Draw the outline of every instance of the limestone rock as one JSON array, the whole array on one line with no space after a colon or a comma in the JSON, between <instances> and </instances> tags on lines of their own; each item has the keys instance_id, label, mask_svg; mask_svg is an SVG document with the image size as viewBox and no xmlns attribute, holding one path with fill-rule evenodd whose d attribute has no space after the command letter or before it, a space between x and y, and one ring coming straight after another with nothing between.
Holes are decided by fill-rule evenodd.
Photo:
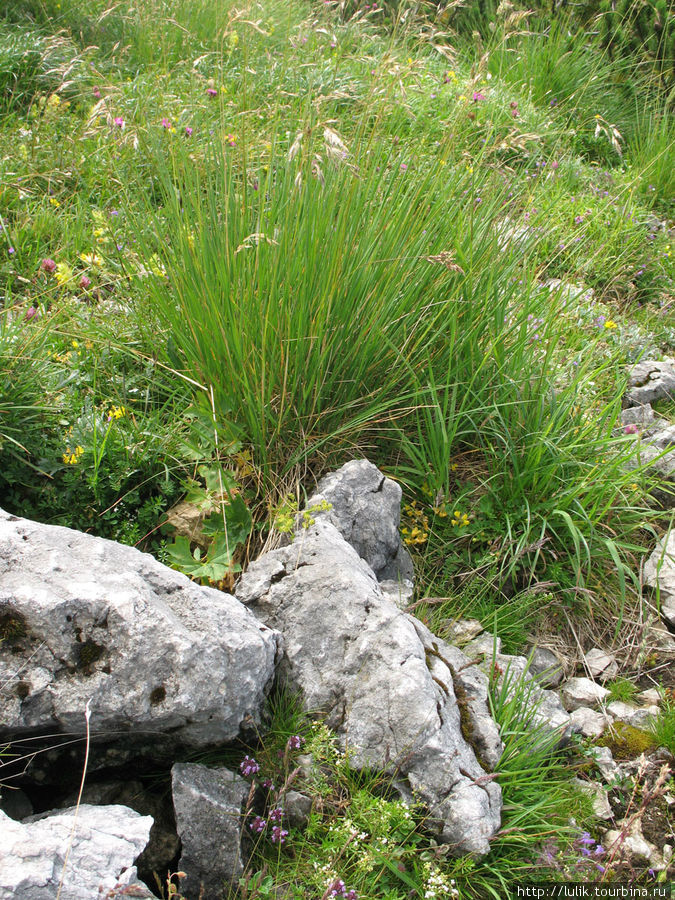
<instances>
[{"instance_id":1,"label":"limestone rock","mask_svg":"<svg viewBox=\"0 0 675 900\"><path fill-rule=\"evenodd\" d=\"M316 493L309 498L306 505L307 510L324 502L332 504L330 509L312 514L316 521L323 520L332 523L344 538L373 570L378 580L412 581L414 573L411 557L401 540L399 532L402 489L397 483L387 478L368 459L349 461L335 472L326 476L319 482Z\"/></svg>"},{"instance_id":2,"label":"limestone rock","mask_svg":"<svg viewBox=\"0 0 675 900\"><path fill-rule=\"evenodd\" d=\"M562 681L564 676L564 670L560 660L554 652L545 648L535 647L530 652L530 663L529 670L531 674L537 676L537 680L540 686L544 688L550 689L558 687Z\"/></svg>"},{"instance_id":3,"label":"limestone rock","mask_svg":"<svg viewBox=\"0 0 675 900\"><path fill-rule=\"evenodd\" d=\"M675 530L671 530L665 540L659 543L645 565L644 574L646 584L658 589L661 615L669 626L675 628Z\"/></svg>"},{"instance_id":4,"label":"limestone rock","mask_svg":"<svg viewBox=\"0 0 675 900\"><path fill-rule=\"evenodd\" d=\"M478 755L489 769L499 760L501 744L487 705L487 680L459 650L434 637L418 620L401 612L382 592L373 571L330 522L318 520L298 537L293 545L270 552L251 565L240 581L236 595L270 626L283 634L283 654L278 674L291 687L302 693L306 709L325 712L327 723L348 748L351 766L395 773L397 787L405 797L415 795L425 803L441 837L457 853L486 854L490 838L500 826L501 789L479 764Z\"/></svg>"},{"instance_id":5,"label":"limestone rock","mask_svg":"<svg viewBox=\"0 0 675 900\"><path fill-rule=\"evenodd\" d=\"M145 741L154 749L161 733L162 750L177 742L199 747L236 738L243 721L259 719L267 687L273 675L278 636L260 624L234 597L196 584L135 549L61 527L39 524L0 512L0 702L3 709L0 740L60 730L81 734L85 731L85 708L89 701L93 739L107 740L108 733L118 740L120 733Z\"/></svg>"},{"instance_id":6,"label":"limestone rock","mask_svg":"<svg viewBox=\"0 0 675 900\"><path fill-rule=\"evenodd\" d=\"M643 429L651 427L655 419L654 411L650 403L646 403L635 406L628 407L621 412L621 422L624 427L634 425L639 429Z\"/></svg>"},{"instance_id":7,"label":"limestone rock","mask_svg":"<svg viewBox=\"0 0 675 900\"><path fill-rule=\"evenodd\" d=\"M636 697L646 706L659 706L662 700L661 694L656 688L652 688L641 691Z\"/></svg>"},{"instance_id":8,"label":"limestone rock","mask_svg":"<svg viewBox=\"0 0 675 900\"><path fill-rule=\"evenodd\" d=\"M612 752L609 747L593 747L593 754L596 764L604 780L608 783L614 782L620 774L620 769L618 764L614 761Z\"/></svg>"},{"instance_id":9,"label":"limestone rock","mask_svg":"<svg viewBox=\"0 0 675 900\"><path fill-rule=\"evenodd\" d=\"M457 646L462 647L467 643L480 635L484 630L482 624L476 619L461 619L455 620L449 619L443 621L443 634L447 641Z\"/></svg>"},{"instance_id":10,"label":"limestone rock","mask_svg":"<svg viewBox=\"0 0 675 900\"><path fill-rule=\"evenodd\" d=\"M488 670L494 664L500 687L504 687L510 695L520 691L524 703L532 712L532 724L533 728L558 734L558 746L564 746L576 728L565 710L557 693L550 690L542 689L537 676L530 672L529 661L526 657L498 654L493 660L492 656L486 656L482 664L484 670Z\"/></svg>"},{"instance_id":11,"label":"limestone rock","mask_svg":"<svg viewBox=\"0 0 675 900\"><path fill-rule=\"evenodd\" d=\"M35 817L23 822L16 822L0 811L0 900L50 900L57 897L67 849L70 843L70 848L60 896L62 900L94 900L120 884L120 878L126 871L126 884L135 880L134 860L147 844L152 820L122 806L94 806L82 804L77 812L77 823L73 833L75 808L53 811L42 817Z\"/></svg>"},{"instance_id":12,"label":"limestone rock","mask_svg":"<svg viewBox=\"0 0 675 900\"><path fill-rule=\"evenodd\" d=\"M178 867L188 875L181 885L181 892L190 900L198 900L202 895L212 900L219 900L227 895L227 888L236 885L245 868L241 850L242 810L246 802L250 788L248 783L235 773L223 768L211 769L202 765L176 763L172 769L172 791L178 833L182 844L182 854Z\"/></svg>"},{"instance_id":13,"label":"limestone rock","mask_svg":"<svg viewBox=\"0 0 675 900\"><path fill-rule=\"evenodd\" d=\"M607 711L616 719L638 729L644 729L648 724L650 720L657 716L659 711L658 707L638 707L632 704L617 700L608 704Z\"/></svg>"},{"instance_id":14,"label":"limestone rock","mask_svg":"<svg viewBox=\"0 0 675 900\"><path fill-rule=\"evenodd\" d=\"M664 361L642 360L632 367L629 374L628 390L625 399L625 406L637 406L649 403L661 399L675 398L675 369L670 361Z\"/></svg>"},{"instance_id":15,"label":"limestone rock","mask_svg":"<svg viewBox=\"0 0 675 900\"><path fill-rule=\"evenodd\" d=\"M584 655L585 663L592 677L604 681L615 678L618 673L618 665L614 656L598 648L593 648Z\"/></svg>"},{"instance_id":16,"label":"limestone rock","mask_svg":"<svg viewBox=\"0 0 675 900\"><path fill-rule=\"evenodd\" d=\"M659 486L652 493L657 502L664 508L668 509L675 506L675 425L671 425L666 428L650 434L648 442L644 440L640 442L637 458L642 465L649 465L651 471L659 477Z\"/></svg>"},{"instance_id":17,"label":"limestone rock","mask_svg":"<svg viewBox=\"0 0 675 900\"><path fill-rule=\"evenodd\" d=\"M613 723L613 717L585 707L579 707L570 713L570 718L577 728L579 734L588 738L595 738L600 736L604 732L607 727Z\"/></svg>"},{"instance_id":18,"label":"limestone rock","mask_svg":"<svg viewBox=\"0 0 675 900\"><path fill-rule=\"evenodd\" d=\"M613 813L611 809L605 788L599 782L591 781L586 781L576 778L572 781L580 790L590 795L592 798L593 811L598 818L605 820L609 820L613 818Z\"/></svg>"},{"instance_id":19,"label":"limestone rock","mask_svg":"<svg viewBox=\"0 0 675 900\"><path fill-rule=\"evenodd\" d=\"M469 657L480 656L486 659L492 659L496 654L500 655L502 646L502 640L499 636L491 634L490 632L484 632L464 645L463 650Z\"/></svg>"},{"instance_id":20,"label":"limestone rock","mask_svg":"<svg viewBox=\"0 0 675 900\"><path fill-rule=\"evenodd\" d=\"M409 606L412 601L414 590L414 586L412 581L407 579L398 581L391 579L380 581L380 587L383 593L400 609L404 610Z\"/></svg>"},{"instance_id":21,"label":"limestone rock","mask_svg":"<svg viewBox=\"0 0 675 900\"><path fill-rule=\"evenodd\" d=\"M307 826L312 809L312 798L300 792L294 790L286 791L284 799L284 814L291 826L302 829Z\"/></svg>"},{"instance_id":22,"label":"limestone rock","mask_svg":"<svg viewBox=\"0 0 675 900\"><path fill-rule=\"evenodd\" d=\"M609 696L609 691L600 685L589 679L584 677L577 677L569 680L562 688L562 699L564 707L570 712L582 706L594 708Z\"/></svg>"}]
</instances>

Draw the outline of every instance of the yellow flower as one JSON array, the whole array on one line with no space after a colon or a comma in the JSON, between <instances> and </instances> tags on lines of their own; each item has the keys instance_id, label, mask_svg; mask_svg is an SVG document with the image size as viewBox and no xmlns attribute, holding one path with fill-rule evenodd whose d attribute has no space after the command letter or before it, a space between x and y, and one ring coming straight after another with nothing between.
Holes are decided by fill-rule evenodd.
<instances>
[{"instance_id":1,"label":"yellow flower","mask_svg":"<svg viewBox=\"0 0 675 900\"><path fill-rule=\"evenodd\" d=\"M79 445L72 451L69 446L62 456L63 462L67 465L77 465L85 450Z\"/></svg>"},{"instance_id":2,"label":"yellow flower","mask_svg":"<svg viewBox=\"0 0 675 900\"><path fill-rule=\"evenodd\" d=\"M56 265L55 275L58 285L63 286L64 285L73 278L73 272L70 266L66 262L61 262Z\"/></svg>"},{"instance_id":3,"label":"yellow flower","mask_svg":"<svg viewBox=\"0 0 675 900\"><path fill-rule=\"evenodd\" d=\"M79 345L78 341L74 340L70 343L72 343L72 347L76 349L80 346Z\"/></svg>"},{"instance_id":4,"label":"yellow flower","mask_svg":"<svg viewBox=\"0 0 675 900\"><path fill-rule=\"evenodd\" d=\"M50 199L49 197L49 202L53 207L57 208L61 205L59 201L55 198L51 197Z\"/></svg>"},{"instance_id":5,"label":"yellow flower","mask_svg":"<svg viewBox=\"0 0 675 900\"><path fill-rule=\"evenodd\" d=\"M616 322L610 319L607 319L604 324L604 328L607 329L613 329L618 327Z\"/></svg>"},{"instance_id":6,"label":"yellow flower","mask_svg":"<svg viewBox=\"0 0 675 900\"><path fill-rule=\"evenodd\" d=\"M56 94L51 94L47 101L47 105L49 108L56 109L61 105L61 101L60 97Z\"/></svg>"},{"instance_id":7,"label":"yellow flower","mask_svg":"<svg viewBox=\"0 0 675 900\"><path fill-rule=\"evenodd\" d=\"M113 419L117 420L123 417L127 414L126 408L122 406L114 406L109 410L108 417L109 421Z\"/></svg>"}]
</instances>

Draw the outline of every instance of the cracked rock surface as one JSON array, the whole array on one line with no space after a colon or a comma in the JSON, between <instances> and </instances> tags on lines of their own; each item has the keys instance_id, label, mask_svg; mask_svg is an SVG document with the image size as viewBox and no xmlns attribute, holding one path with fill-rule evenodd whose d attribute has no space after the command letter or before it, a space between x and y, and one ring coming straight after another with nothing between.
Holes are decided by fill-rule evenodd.
<instances>
[{"instance_id":1,"label":"cracked rock surface","mask_svg":"<svg viewBox=\"0 0 675 900\"><path fill-rule=\"evenodd\" d=\"M400 537L399 531L402 490L396 482L384 476L376 466L365 459L349 461L338 470L326 476L319 482L317 491L307 502L306 507L310 508L324 501L331 503L331 509L313 514L316 520L327 521L334 525L344 538L370 567L380 581L390 580L404 582L413 580L413 567L411 558Z\"/></svg>"},{"instance_id":2,"label":"cracked rock surface","mask_svg":"<svg viewBox=\"0 0 675 900\"><path fill-rule=\"evenodd\" d=\"M103 742L109 732L119 742L120 732L140 741L149 731L152 744L162 732L162 746L185 743L195 748L235 738L243 721L259 720L267 686L273 676L277 636L263 625L231 595L200 586L133 548L61 527L45 525L12 516L0 510L0 673L1 740L60 730L82 733L85 728L85 706L90 701L92 734Z\"/></svg>"},{"instance_id":3,"label":"cracked rock surface","mask_svg":"<svg viewBox=\"0 0 675 900\"><path fill-rule=\"evenodd\" d=\"M121 805L96 806L82 804L77 811L77 825L73 832L75 808L54 811L44 816L21 822L13 821L0 810L0 900L54 900L59 892L59 882L63 879L60 900L87 900L105 896L116 887L125 893L137 897L153 897L145 887L136 883L136 872L133 862L146 845L153 820ZM66 864L66 850L71 844Z\"/></svg>"},{"instance_id":4,"label":"cracked rock surface","mask_svg":"<svg viewBox=\"0 0 675 900\"><path fill-rule=\"evenodd\" d=\"M443 842L450 844L454 853L487 854L490 838L500 828L501 790L489 773L500 757L502 745L487 706L487 679L462 652L433 636L421 623L401 611L382 591L373 571L330 521L319 520L310 528L297 534L294 544L265 554L250 566L239 582L236 596L270 627L282 633L280 673L284 681L302 694L307 711L327 713L327 724L336 730L355 768L373 768L393 774L402 796L423 800Z\"/></svg>"},{"instance_id":5,"label":"cracked rock surface","mask_svg":"<svg viewBox=\"0 0 675 900\"><path fill-rule=\"evenodd\" d=\"M650 403L660 399L675 399L675 367L671 360L641 360L630 369L628 387L625 399L625 406L639 406Z\"/></svg>"}]
</instances>

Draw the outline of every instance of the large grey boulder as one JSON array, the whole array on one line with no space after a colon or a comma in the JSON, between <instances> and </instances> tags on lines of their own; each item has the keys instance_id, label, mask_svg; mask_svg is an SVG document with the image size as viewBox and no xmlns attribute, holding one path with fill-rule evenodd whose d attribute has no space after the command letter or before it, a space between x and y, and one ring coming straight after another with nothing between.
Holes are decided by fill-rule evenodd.
<instances>
[{"instance_id":1,"label":"large grey boulder","mask_svg":"<svg viewBox=\"0 0 675 900\"><path fill-rule=\"evenodd\" d=\"M0 811L0 900L54 900L61 884L60 900L94 900L119 887L118 896L152 897L148 889L134 888L134 894L127 886L136 883L134 861L146 845L152 823L152 817L144 816L122 806L94 806L82 804L76 814L75 808L54 811L43 817L35 817L23 822L14 821Z\"/></svg>"},{"instance_id":2,"label":"large grey boulder","mask_svg":"<svg viewBox=\"0 0 675 900\"><path fill-rule=\"evenodd\" d=\"M633 366L629 373L628 390L624 399L624 406L638 406L651 403L660 399L675 399L675 368L670 360L657 361L653 360L642 360Z\"/></svg>"},{"instance_id":3,"label":"large grey boulder","mask_svg":"<svg viewBox=\"0 0 675 900\"><path fill-rule=\"evenodd\" d=\"M299 534L292 545L268 553L252 564L239 582L236 595L264 621L283 635L283 653L278 672L288 684L302 693L306 710L325 713L328 725L336 730L353 766L390 772L403 796L424 801L443 842L450 844L455 854L483 854L489 851L489 841L500 826L501 791L489 772L497 763L502 749L495 724L487 707L487 679L461 652L433 636L419 621L401 611L382 591L371 568L330 522L320 521Z\"/></svg>"},{"instance_id":4,"label":"large grey boulder","mask_svg":"<svg viewBox=\"0 0 675 900\"><path fill-rule=\"evenodd\" d=\"M644 578L647 585L658 590L661 616L669 626L675 628L675 530L671 530L665 540L660 542L649 558L644 568Z\"/></svg>"},{"instance_id":5,"label":"large grey boulder","mask_svg":"<svg viewBox=\"0 0 675 900\"><path fill-rule=\"evenodd\" d=\"M330 522L367 563L380 581L413 581L413 565L409 554L402 542L399 532L402 489L397 483L383 475L376 466L365 459L349 461L339 469L320 480L316 491L308 500L305 506L309 509L325 502L331 504L331 508L311 514L315 519Z\"/></svg>"},{"instance_id":6,"label":"large grey boulder","mask_svg":"<svg viewBox=\"0 0 675 900\"><path fill-rule=\"evenodd\" d=\"M39 524L0 512L0 740L63 730L80 735L85 730L85 707L89 701L93 736L117 741L126 733L125 743L144 738L165 750L177 742L199 747L236 738L243 723L259 719L267 685L273 677L277 638L232 596L196 584L135 549L65 528Z\"/></svg>"},{"instance_id":7,"label":"large grey boulder","mask_svg":"<svg viewBox=\"0 0 675 900\"><path fill-rule=\"evenodd\" d=\"M181 892L189 900L198 900L203 897L213 900L221 900L229 887L236 885L245 868L241 851L242 811L249 794L250 786L239 775L224 768L212 769L202 765L176 763L172 769L172 792L178 833L183 847L179 867L188 877L181 884Z\"/></svg>"}]
</instances>

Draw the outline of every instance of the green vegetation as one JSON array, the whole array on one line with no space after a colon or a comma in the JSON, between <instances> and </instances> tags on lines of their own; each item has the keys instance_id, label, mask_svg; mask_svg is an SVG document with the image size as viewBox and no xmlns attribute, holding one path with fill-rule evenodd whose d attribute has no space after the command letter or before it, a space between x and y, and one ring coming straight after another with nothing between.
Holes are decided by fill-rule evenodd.
<instances>
[{"instance_id":1,"label":"green vegetation","mask_svg":"<svg viewBox=\"0 0 675 900\"><path fill-rule=\"evenodd\" d=\"M503 639L506 652L522 651L535 631L606 622L617 636L639 599L638 558L667 523L650 500L654 476L634 464L635 442L619 425L626 366L643 356L675 354L673 230L673 12L662 0L555 8L504 3L311 3L307 0L19 0L0 11L0 489L4 510L138 545L201 581L226 587L272 532L288 532L318 476L354 456L365 455L405 488L402 535L415 557L418 581L416 614L441 634L448 620L474 615ZM565 831L571 803L570 760L549 752L506 696L494 697L507 748L498 776L507 799L505 825L486 861L452 860L432 845L416 812L409 819L381 785L366 783L335 759L322 813L293 841L294 855L267 848L243 893L260 898L285 882L326 889L311 861L333 865L351 823L369 834L369 869L351 842L339 858L351 880L335 871L360 897L400 897L429 887L432 871L455 881L462 896L493 896L546 851L554 862L580 839ZM174 534L166 513L184 497L203 514L201 537ZM395 836L395 855L373 850L387 832ZM327 755L330 735L306 732ZM627 700L627 689L616 681L612 696ZM555 862L553 878L572 870Z\"/></svg>"}]
</instances>

